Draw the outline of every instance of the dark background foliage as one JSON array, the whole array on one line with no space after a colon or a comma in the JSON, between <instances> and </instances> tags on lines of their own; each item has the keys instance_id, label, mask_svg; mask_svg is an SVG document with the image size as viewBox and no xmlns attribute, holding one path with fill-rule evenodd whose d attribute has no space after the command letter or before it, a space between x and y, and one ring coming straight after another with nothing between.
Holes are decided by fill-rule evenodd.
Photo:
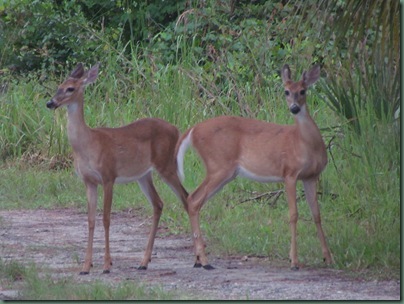
<instances>
[{"instance_id":1,"label":"dark background foliage","mask_svg":"<svg viewBox=\"0 0 404 304\"><path fill-rule=\"evenodd\" d=\"M266 84L266 79L275 75L283 63L288 62L300 68L318 62L322 64L327 78L322 84L324 96L330 107L349 121L357 132L362 132L357 116L364 106L371 104L378 118L392 121L399 116L400 60L399 16L400 4L394 0L334 0L330 1L320 0L293 1L281 0L264 1L260 0L189 0L169 1L159 0L137 1L122 0L116 1L74 0L36 1L20 0L7 2L0 7L0 70L2 74L10 71L18 73L47 70L59 73L79 62L104 61L112 51L119 54L116 59L125 63L141 60L156 70L168 64L178 64L186 59L203 70L194 69L188 73L204 87L210 86L209 93L205 90L206 95L222 94L230 87L234 87L237 81L250 82L258 87ZM242 98L241 94L235 94L234 98Z\"/></svg>"}]
</instances>

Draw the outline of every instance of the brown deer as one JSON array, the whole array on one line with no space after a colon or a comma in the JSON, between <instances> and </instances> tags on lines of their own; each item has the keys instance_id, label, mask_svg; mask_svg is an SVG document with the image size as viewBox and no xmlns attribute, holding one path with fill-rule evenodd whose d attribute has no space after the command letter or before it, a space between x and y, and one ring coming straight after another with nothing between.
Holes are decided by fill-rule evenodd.
<instances>
[{"instance_id":1,"label":"brown deer","mask_svg":"<svg viewBox=\"0 0 404 304\"><path fill-rule=\"evenodd\" d=\"M105 251L103 273L109 273L112 263L109 245L109 238L110 216L113 193L113 187L115 183L127 183L137 181L141 189L153 207L153 221L143 260L138 269L146 269L151 258L154 241L163 207L163 203L155 189L152 178L152 172L154 168L180 199L187 210L187 198L188 194L178 178L176 161L174 155L176 144L180 135L176 127L160 119L150 118L141 119L125 126L117 128L89 128L84 121L83 104L83 95L85 86L94 82L98 76L99 64L95 65L90 70L85 71L82 64L78 64L72 73L58 88L56 95L45 105L52 110L62 106L67 106L68 119L67 126L67 135L73 150L75 171L85 184L88 204L88 242L84 264L80 274L88 274L92 265L93 239L94 235L97 199L97 186L101 185L103 189L103 222L105 233Z\"/></svg>"},{"instance_id":2,"label":"brown deer","mask_svg":"<svg viewBox=\"0 0 404 304\"><path fill-rule=\"evenodd\" d=\"M201 184L188 198L188 212L191 222L196 259L194 267L213 268L209 263L206 255L199 222L199 212L206 201L237 176L241 176L260 182L284 182L289 208L291 236L291 246L290 250L291 268L295 270L299 269L296 241L296 228L298 217L296 201L296 186L298 179L303 182L306 197L312 213L320 241L324 258L327 263L332 263L331 255L327 245L321 223L320 213L317 198L316 184L320 174L326 166L327 162L326 148L319 130L309 113L306 101L306 89L317 81L320 75L320 68L317 64L307 72L303 73L301 81L292 82L289 66L284 65L281 72L287 102L290 112L294 115L295 125L282 125L239 117L223 116L207 120L192 127L184 133L177 144L176 153L180 177L184 179L183 159L187 149L191 144L205 164L206 176Z\"/></svg>"}]
</instances>

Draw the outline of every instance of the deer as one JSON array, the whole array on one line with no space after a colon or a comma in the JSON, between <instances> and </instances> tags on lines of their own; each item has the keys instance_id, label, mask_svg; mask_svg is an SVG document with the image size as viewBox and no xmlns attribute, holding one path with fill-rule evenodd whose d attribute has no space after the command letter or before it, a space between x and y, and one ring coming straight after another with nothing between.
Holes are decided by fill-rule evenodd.
<instances>
[{"instance_id":1,"label":"deer","mask_svg":"<svg viewBox=\"0 0 404 304\"><path fill-rule=\"evenodd\" d=\"M210 270L214 268L208 261L205 251L205 246L200 227L200 211L203 205L227 184L238 176L260 182L281 182L285 184L285 190L288 203L291 235L291 243L289 255L292 270L299 270L299 265L297 251L297 229L298 213L296 199L296 188L298 179L302 181L306 197L316 226L324 260L327 264L331 264L332 260L322 227L317 197L317 182L321 173L327 165L327 154L325 145L318 127L310 115L306 101L306 90L320 78L320 65L315 65L308 71L303 72L301 80L296 82L291 80L291 72L289 67L286 63L281 70L281 77L289 110L294 117L294 125L282 125L253 119L234 116L220 116L203 121L188 129L181 137L176 147L176 155L180 179L184 181L184 157L187 150L190 146L196 151L205 167L206 175L203 181L188 197L188 214L191 226L196 259L194 267Z\"/></svg>"},{"instance_id":2,"label":"deer","mask_svg":"<svg viewBox=\"0 0 404 304\"><path fill-rule=\"evenodd\" d=\"M74 166L77 174L85 183L88 209L88 240L84 263L80 275L88 274L92 266L93 244L97 202L97 188L99 184L103 189L103 223L105 235L105 247L103 273L110 273L112 262L109 243L109 234L113 188L115 183L128 183L136 181L153 208L152 224L143 259L140 264L138 270L146 270L151 259L152 251L160 217L162 213L163 203L157 192L153 183L152 174L153 170L157 171L164 182L169 185L187 211L187 192L180 182L177 172L177 164L174 156L176 144L180 136L179 129L167 122L157 118L143 118L121 127L115 128L100 127L91 129L84 121L84 90L87 85L92 83L97 79L99 68L99 63L85 71L82 63L79 63L64 82L59 85L56 94L45 105L50 109L56 109L62 106L67 106L67 136L73 151Z\"/></svg>"}]
</instances>

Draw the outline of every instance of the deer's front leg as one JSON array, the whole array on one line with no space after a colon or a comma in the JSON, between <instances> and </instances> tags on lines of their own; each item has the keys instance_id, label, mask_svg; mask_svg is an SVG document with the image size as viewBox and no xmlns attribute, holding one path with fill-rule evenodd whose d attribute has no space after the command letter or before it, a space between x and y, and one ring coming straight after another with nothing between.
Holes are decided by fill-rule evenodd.
<instances>
[{"instance_id":1,"label":"deer's front leg","mask_svg":"<svg viewBox=\"0 0 404 304\"><path fill-rule=\"evenodd\" d=\"M97 185L90 183L86 183L86 191L88 207L88 240L85 258L84 264L80 273L82 275L89 274L90 268L92 267L92 263L93 241L94 237L95 221L97 201Z\"/></svg>"},{"instance_id":2,"label":"deer's front leg","mask_svg":"<svg viewBox=\"0 0 404 304\"><path fill-rule=\"evenodd\" d=\"M297 251L297 229L298 213L296 201L296 179L290 178L285 179L285 185L288 203L289 209L290 226L291 234L291 245L290 249L291 269L294 270L299 270Z\"/></svg>"},{"instance_id":3,"label":"deer's front leg","mask_svg":"<svg viewBox=\"0 0 404 304\"><path fill-rule=\"evenodd\" d=\"M331 254L326 241L325 235L322 228L321 221L320 211L317 198L317 180L308 180L303 182L306 198L311 210L313 218L317 228L317 233L321 244L324 261L328 264L332 264L332 259Z\"/></svg>"},{"instance_id":4,"label":"deer's front leg","mask_svg":"<svg viewBox=\"0 0 404 304\"><path fill-rule=\"evenodd\" d=\"M113 190L113 183L107 183L103 185L104 195L104 203L103 210L104 208L103 217L103 221L105 237L105 249L104 260L103 273L110 273L110 269L112 264L112 259L110 253L109 231L110 225L111 208L112 204Z\"/></svg>"}]
</instances>

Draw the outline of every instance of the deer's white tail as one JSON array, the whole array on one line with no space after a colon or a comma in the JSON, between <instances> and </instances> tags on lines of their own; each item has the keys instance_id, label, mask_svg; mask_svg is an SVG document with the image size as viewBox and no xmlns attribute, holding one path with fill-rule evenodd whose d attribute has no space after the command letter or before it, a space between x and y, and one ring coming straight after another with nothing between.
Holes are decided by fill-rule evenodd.
<instances>
[{"instance_id":1,"label":"deer's white tail","mask_svg":"<svg viewBox=\"0 0 404 304\"><path fill-rule=\"evenodd\" d=\"M179 147L177 155L178 175L181 181L182 182L183 182L185 178L184 169L184 160L185 154L187 150L192 143L191 139L192 133L192 128L188 133L183 139Z\"/></svg>"}]
</instances>

